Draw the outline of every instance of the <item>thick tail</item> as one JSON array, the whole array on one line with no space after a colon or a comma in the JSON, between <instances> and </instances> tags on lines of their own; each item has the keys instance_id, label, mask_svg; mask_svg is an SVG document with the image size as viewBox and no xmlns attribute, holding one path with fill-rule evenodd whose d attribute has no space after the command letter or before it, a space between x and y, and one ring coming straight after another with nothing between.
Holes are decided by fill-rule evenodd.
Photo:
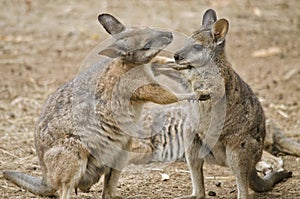
<instances>
[{"instance_id":1,"label":"thick tail","mask_svg":"<svg viewBox=\"0 0 300 199\"><path fill-rule=\"evenodd\" d=\"M288 154L293 155L300 157L300 143L296 141L285 136L282 132L278 131L276 131L273 135L274 143L275 144L273 144L276 149L280 151Z\"/></svg>"},{"instance_id":2,"label":"thick tail","mask_svg":"<svg viewBox=\"0 0 300 199\"><path fill-rule=\"evenodd\" d=\"M272 172L263 177L258 176L258 175L255 168L254 170L252 170L250 177L250 188L256 192L264 192L268 191L272 189L273 185L280 182L286 178L288 178L292 176L292 172L286 171L285 170L281 171Z\"/></svg>"},{"instance_id":3,"label":"thick tail","mask_svg":"<svg viewBox=\"0 0 300 199\"><path fill-rule=\"evenodd\" d=\"M56 191L56 190L50 187L45 184L42 178L38 177L31 176L24 173L13 171L4 171L3 174L4 177L17 185L35 194L45 196L53 196Z\"/></svg>"},{"instance_id":4,"label":"thick tail","mask_svg":"<svg viewBox=\"0 0 300 199\"><path fill-rule=\"evenodd\" d=\"M287 137L282 130L277 127L275 123L270 120L268 120L266 124L267 132L267 134L265 142L265 149L272 153L273 151L293 155L300 157L300 143L295 140L292 139Z\"/></svg>"}]
</instances>

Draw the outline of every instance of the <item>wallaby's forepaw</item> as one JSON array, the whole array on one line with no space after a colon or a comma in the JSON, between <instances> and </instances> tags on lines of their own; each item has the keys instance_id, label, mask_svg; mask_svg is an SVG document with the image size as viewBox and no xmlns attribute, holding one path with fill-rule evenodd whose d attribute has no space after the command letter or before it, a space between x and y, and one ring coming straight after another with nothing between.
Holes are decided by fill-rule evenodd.
<instances>
[{"instance_id":1,"label":"wallaby's forepaw","mask_svg":"<svg viewBox=\"0 0 300 199\"><path fill-rule=\"evenodd\" d=\"M188 100L191 101L205 101L209 99L210 99L210 95L209 93L205 93L195 92L191 94Z\"/></svg>"},{"instance_id":2,"label":"wallaby's forepaw","mask_svg":"<svg viewBox=\"0 0 300 199\"><path fill-rule=\"evenodd\" d=\"M187 94L176 94L176 96L179 102L180 101L185 101L183 100L191 101L195 101L196 99L196 95L194 93L191 93Z\"/></svg>"}]
</instances>

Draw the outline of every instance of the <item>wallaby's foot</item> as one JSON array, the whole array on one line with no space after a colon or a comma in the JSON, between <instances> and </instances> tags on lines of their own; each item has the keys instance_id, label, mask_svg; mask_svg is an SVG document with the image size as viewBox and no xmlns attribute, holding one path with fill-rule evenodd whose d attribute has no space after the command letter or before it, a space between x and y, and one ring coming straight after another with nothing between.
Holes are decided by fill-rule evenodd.
<instances>
[{"instance_id":1,"label":"wallaby's foot","mask_svg":"<svg viewBox=\"0 0 300 199\"><path fill-rule=\"evenodd\" d=\"M115 169L109 168L105 175L104 182L104 186L102 195L102 199L122 199L122 197L117 194L117 185L118 181L121 171Z\"/></svg>"},{"instance_id":2,"label":"wallaby's foot","mask_svg":"<svg viewBox=\"0 0 300 199\"><path fill-rule=\"evenodd\" d=\"M205 199L205 196L201 196L187 195L188 196L177 197L174 199Z\"/></svg>"}]
</instances>

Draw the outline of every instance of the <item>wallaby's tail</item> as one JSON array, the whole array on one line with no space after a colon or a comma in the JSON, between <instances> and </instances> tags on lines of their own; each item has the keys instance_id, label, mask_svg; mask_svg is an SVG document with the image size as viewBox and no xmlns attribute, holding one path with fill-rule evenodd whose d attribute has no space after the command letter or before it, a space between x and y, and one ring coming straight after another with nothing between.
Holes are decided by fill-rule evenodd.
<instances>
[{"instance_id":1,"label":"wallaby's tail","mask_svg":"<svg viewBox=\"0 0 300 199\"><path fill-rule=\"evenodd\" d=\"M56 190L46 185L41 177L35 177L24 173L13 171L4 171L3 173L4 177L17 185L35 194L45 196L53 196L56 191Z\"/></svg>"},{"instance_id":2,"label":"wallaby's tail","mask_svg":"<svg viewBox=\"0 0 300 199\"><path fill-rule=\"evenodd\" d=\"M286 171L285 170L281 171L270 172L270 173L263 177L258 176L258 175L255 168L254 168L251 173L250 180L250 188L256 192L264 192L268 191L272 189L273 185L280 182L286 178L288 178L292 176L292 172Z\"/></svg>"},{"instance_id":3,"label":"wallaby's tail","mask_svg":"<svg viewBox=\"0 0 300 199\"><path fill-rule=\"evenodd\" d=\"M277 127L275 123L270 120L268 120L266 124L267 132L267 136L269 136L269 143L266 145L265 146L269 145L268 144L272 146L270 150L269 148L269 151L275 150L275 151L284 153L297 156L300 157L300 142L297 142L297 141L287 137L282 130Z\"/></svg>"},{"instance_id":4,"label":"wallaby's tail","mask_svg":"<svg viewBox=\"0 0 300 199\"><path fill-rule=\"evenodd\" d=\"M274 132L273 136L274 144L273 144L275 148L279 151L289 154L294 155L300 157L300 143L294 140L287 137L279 130L275 132Z\"/></svg>"}]
</instances>

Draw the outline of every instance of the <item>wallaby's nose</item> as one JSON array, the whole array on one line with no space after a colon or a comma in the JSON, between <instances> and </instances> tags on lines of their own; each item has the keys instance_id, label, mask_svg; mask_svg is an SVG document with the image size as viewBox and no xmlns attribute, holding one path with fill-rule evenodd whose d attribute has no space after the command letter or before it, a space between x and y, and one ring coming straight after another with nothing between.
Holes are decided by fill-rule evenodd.
<instances>
[{"instance_id":1,"label":"wallaby's nose","mask_svg":"<svg viewBox=\"0 0 300 199\"><path fill-rule=\"evenodd\" d=\"M176 52L174 55L174 57L175 61L179 61L183 60L183 57L179 54L181 53Z\"/></svg>"}]
</instances>

